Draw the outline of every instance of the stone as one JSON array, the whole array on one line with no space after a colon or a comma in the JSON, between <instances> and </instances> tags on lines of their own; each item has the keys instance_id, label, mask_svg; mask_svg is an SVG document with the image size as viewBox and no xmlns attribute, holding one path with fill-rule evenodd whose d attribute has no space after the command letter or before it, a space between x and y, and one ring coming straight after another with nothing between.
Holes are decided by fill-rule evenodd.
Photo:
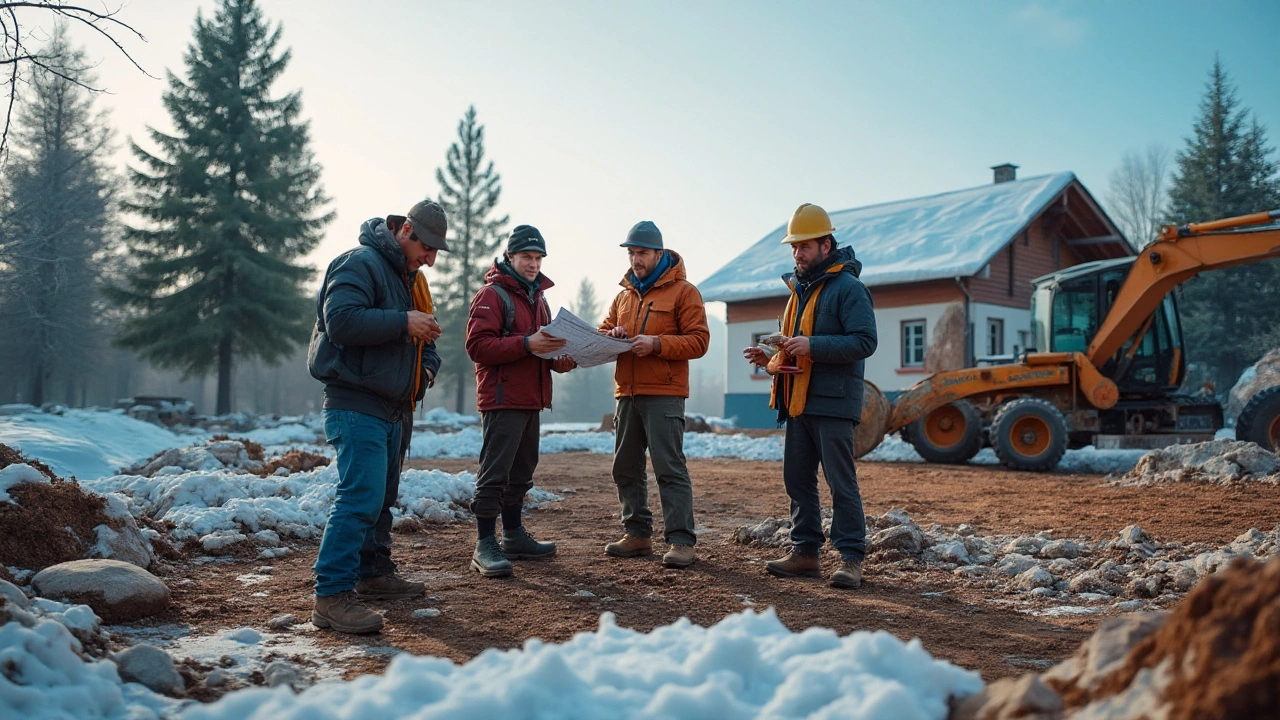
<instances>
[{"instance_id":1,"label":"stone","mask_svg":"<svg viewBox=\"0 0 1280 720\"><path fill-rule=\"evenodd\" d=\"M228 680L227 675L222 668L215 668L205 677L204 684L208 687L218 687L224 684Z\"/></svg>"},{"instance_id":2,"label":"stone","mask_svg":"<svg viewBox=\"0 0 1280 720\"><path fill-rule=\"evenodd\" d=\"M1167 575L1157 573L1148 576L1136 578L1125 587L1125 593L1131 597L1140 598L1152 598L1159 597L1167 580Z\"/></svg>"},{"instance_id":3,"label":"stone","mask_svg":"<svg viewBox=\"0 0 1280 720\"><path fill-rule=\"evenodd\" d=\"M870 544L873 551L890 550L896 550L906 554L915 555L919 554L924 548L925 538L923 531L917 526L908 522L907 524L895 525L875 533L870 539Z\"/></svg>"},{"instance_id":4,"label":"stone","mask_svg":"<svg viewBox=\"0 0 1280 720\"><path fill-rule=\"evenodd\" d=\"M1049 559L1073 559L1078 557L1082 554L1083 550L1080 546L1069 540L1061 539L1052 541L1043 546L1039 552L1040 556Z\"/></svg>"},{"instance_id":5,"label":"stone","mask_svg":"<svg viewBox=\"0 0 1280 720\"><path fill-rule=\"evenodd\" d=\"M941 561L953 563L959 565L966 565L972 563L964 543L957 541L951 541L936 546L934 550Z\"/></svg>"},{"instance_id":6,"label":"stone","mask_svg":"<svg viewBox=\"0 0 1280 720\"><path fill-rule=\"evenodd\" d=\"M154 560L154 553L150 543L142 534L131 516L118 530L103 523L94 528L96 541L91 551L91 556L106 559L112 559L128 562L144 569L148 568Z\"/></svg>"},{"instance_id":7,"label":"stone","mask_svg":"<svg viewBox=\"0 0 1280 720\"><path fill-rule=\"evenodd\" d=\"M949 716L950 720L1010 720L1014 718L1059 718L1063 708L1063 698L1047 685L1035 674L1026 674L1017 678L1002 678L985 687L978 694L971 696L960 702Z\"/></svg>"},{"instance_id":8,"label":"stone","mask_svg":"<svg viewBox=\"0 0 1280 720\"><path fill-rule=\"evenodd\" d=\"M44 569L32 579L32 585L41 597L88 605L105 621L111 623L125 622L161 613L168 607L170 592L164 583L144 569L123 561L102 559L89 559L62 563Z\"/></svg>"},{"instance_id":9,"label":"stone","mask_svg":"<svg viewBox=\"0 0 1280 720\"><path fill-rule=\"evenodd\" d=\"M966 565L955 568L953 575L964 578L978 578L988 576L993 570L989 567L978 565Z\"/></svg>"},{"instance_id":10,"label":"stone","mask_svg":"<svg viewBox=\"0 0 1280 720\"><path fill-rule=\"evenodd\" d=\"M1032 567L1016 576L1013 582L1013 586L1018 589L1029 590L1046 587L1052 587L1056 580L1048 571L1043 568L1037 567Z\"/></svg>"},{"instance_id":11,"label":"stone","mask_svg":"<svg viewBox=\"0 0 1280 720\"><path fill-rule=\"evenodd\" d=\"M1002 551L1007 554L1019 554L1031 556L1037 554L1046 543L1044 539L1037 537L1026 536L1012 539L1003 546Z\"/></svg>"},{"instance_id":12,"label":"stone","mask_svg":"<svg viewBox=\"0 0 1280 720\"><path fill-rule=\"evenodd\" d=\"M1115 583L1104 578L1102 572L1097 569L1092 569L1080 573L1069 581L1068 589L1075 593L1101 593L1113 596L1121 594L1122 590L1120 586Z\"/></svg>"},{"instance_id":13,"label":"stone","mask_svg":"<svg viewBox=\"0 0 1280 720\"><path fill-rule=\"evenodd\" d=\"M996 570L1011 576L1016 576L1037 565L1036 560L1029 556L1017 553L1011 553L1006 555L997 562L995 566Z\"/></svg>"},{"instance_id":14,"label":"stone","mask_svg":"<svg viewBox=\"0 0 1280 720\"><path fill-rule=\"evenodd\" d=\"M263 671L263 677L266 684L271 687L288 686L296 690L304 687L309 684L308 680L297 667L285 661L278 660L269 663Z\"/></svg>"},{"instance_id":15,"label":"stone","mask_svg":"<svg viewBox=\"0 0 1280 720\"><path fill-rule=\"evenodd\" d=\"M176 669L172 658L162 650L146 644L139 644L131 647L113 656L121 679L127 682L137 682L158 693L169 695L174 695L185 691L185 682Z\"/></svg>"},{"instance_id":16,"label":"stone","mask_svg":"<svg viewBox=\"0 0 1280 720\"><path fill-rule=\"evenodd\" d=\"M234 546L247 541L248 537L241 533L228 531L219 531L201 537L200 542L205 552L211 555L224 555L233 552Z\"/></svg>"},{"instance_id":17,"label":"stone","mask_svg":"<svg viewBox=\"0 0 1280 720\"><path fill-rule=\"evenodd\" d=\"M1049 571L1057 575L1063 575L1068 573L1076 568L1076 564L1073 560L1065 558L1057 558L1050 561L1046 567Z\"/></svg>"},{"instance_id":18,"label":"stone","mask_svg":"<svg viewBox=\"0 0 1280 720\"><path fill-rule=\"evenodd\" d=\"M883 515L876 518L876 526L880 528L886 528L894 526L913 524L907 512L904 508L892 508Z\"/></svg>"},{"instance_id":19,"label":"stone","mask_svg":"<svg viewBox=\"0 0 1280 720\"><path fill-rule=\"evenodd\" d=\"M19 587L7 581L0 580L0 597L4 598L9 602L21 608L26 609L30 607L31 601Z\"/></svg>"},{"instance_id":20,"label":"stone","mask_svg":"<svg viewBox=\"0 0 1280 720\"><path fill-rule=\"evenodd\" d=\"M964 537L974 536L976 532L972 525L963 522L956 530L957 535Z\"/></svg>"},{"instance_id":21,"label":"stone","mask_svg":"<svg viewBox=\"0 0 1280 720\"><path fill-rule=\"evenodd\" d=\"M1190 591L1199 581L1200 574L1191 564L1178 563L1171 568L1167 575L1168 583L1176 591L1182 593Z\"/></svg>"},{"instance_id":22,"label":"stone","mask_svg":"<svg viewBox=\"0 0 1280 720\"><path fill-rule=\"evenodd\" d=\"M421 608L414 610L411 614L411 616L416 619L423 619L441 616L441 610L434 608Z\"/></svg>"},{"instance_id":23,"label":"stone","mask_svg":"<svg viewBox=\"0 0 1280 720\"><path fill-rule=\"evenodd\" d=\"M1074 685L1085 690L1092 690L1109 674L1120 667L1133 646L1157 630L1165 621L1168 613L1137 613L1103 620L1098 629L1077 651L1073 656L1045 672L1042 678L1052 686L1062 688Z\"/></svg>"},{"instance_id":24,"label":"stone","mask_svg":"<svg viewBox=\"0 0 1280 720\"><path fill-rule=\"evenodd\" d=\"M272 618L267 624L270 629L278 631L287 629L297 624L297 619L294 614L290 613Z\"/></svg>"},{"instance_id":25,"label":"stone","mask_svg":"<svg viewBox=\"0 0 1280 720\"><path fill-rule=\"evenodd\" d=\"M279 536L274 530L262 530L249 536L256 545L268 547L278 547L282 541Z\"/></svg>"}]
</instances>

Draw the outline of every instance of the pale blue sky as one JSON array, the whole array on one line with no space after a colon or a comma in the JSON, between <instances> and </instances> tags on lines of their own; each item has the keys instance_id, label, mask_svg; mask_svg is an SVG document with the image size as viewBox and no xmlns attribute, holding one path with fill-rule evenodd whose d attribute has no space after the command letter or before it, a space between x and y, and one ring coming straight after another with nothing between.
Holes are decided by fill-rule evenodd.
<instances>
[{"instance_id":1,"label":"pale blue sky","mask_svg":"<svg viewBox=\"0 0 1280 720\"><path fill-rule=\"evenodd\" d=\"M466 106L474 104L488 132L488 151L504 181L503 207L513 222L541 227L550 247L544 271L558 283L550 301L567 305L584 275L607 297L626 268L619 243L636 220L653 219L686 260L692 281L700 280L787 219L798 204L811 201L835 210L990 183L992 164L1016 162L1021 177L1072 170L1101 201L1121 155L1160 142L1179 149L1191 126L1215 52L1235 79L1241 99L1267 127L1273 144L1280 140L1280 1L1203 2L778 2L437 2L261 0L266 16L284 24L284 42L294 59L279 88L301 88L317 156L338 217L310 261L319 268L353 244L361 220L398 211L438 189L434 177ZM210 0L130 0L120 15L149 38L126 45L152 74L179 71L196 9L214 7ZM89 52L103 58L100 81L114 92L102 99L123 136L142 137L144 124L168 127L160 102L163 82L147 79L94 40Z\"/></svg>"}]
</instances>

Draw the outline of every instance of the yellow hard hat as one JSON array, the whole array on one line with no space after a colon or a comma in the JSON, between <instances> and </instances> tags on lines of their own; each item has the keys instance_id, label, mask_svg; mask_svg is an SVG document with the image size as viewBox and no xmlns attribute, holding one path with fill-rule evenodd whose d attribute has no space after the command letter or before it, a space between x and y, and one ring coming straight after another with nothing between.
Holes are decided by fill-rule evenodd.
<instances>
[{"instance_id":1,"label":"yellow hard hat","mask_svg":"<svg viewBox=\"0 0 1280 720\"><path fill-rule=\"evenodd\" d=\"M794 244L834 234L834 227L826 211L817 205L806 203L797 208L788 225L788 234L782 240L782 244Z\"/></svg>"}]
</instances>

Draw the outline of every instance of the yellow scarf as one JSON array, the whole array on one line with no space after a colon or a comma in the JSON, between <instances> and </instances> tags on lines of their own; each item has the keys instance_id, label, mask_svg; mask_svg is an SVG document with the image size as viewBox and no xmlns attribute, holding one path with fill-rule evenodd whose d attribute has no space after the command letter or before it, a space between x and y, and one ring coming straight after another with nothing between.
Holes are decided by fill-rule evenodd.
<instances>
[{"instance_id":1,"label":"yellow scarf","mask_svg":"<svg viewBox=\"0 0 1280 720\"><path fill-rule=\"evenodd\" d=\"M799 373L778 374L776 370L783 362L784 352L779 352L771 358L768 369L774 376L769 407L776 409L785 404L789 418L801 416L805 407L813 362L811 355L793 357L796 366L800 369ZM817 288L807 303L801 316L799 332L800 336L812 336L814 328L819 296L825 286L824 281ZM795 316L798 303L798 295L793 287L784 314L782 325L784 332L792 331L795 326ZM843 267L843 263L832 265L825 274L839 273Z\"/></svg>"},{"instance_id":2,"label":"yellow scarf","mask_svg":"<svg viewBox=\"0 0 1280 720\"><path fill-rule=\"evenodd\" d=\"M433 303L427 281L421 272L415 272L410 282L410 286L414 310L432 315L434 311ZM415 340L416 357L419 365L419 370L415 375L414 391L412 397L416 398L421 385L422 377L420 366L423 349L426 343L421 340Z\"/></svg>"}]
</instances>

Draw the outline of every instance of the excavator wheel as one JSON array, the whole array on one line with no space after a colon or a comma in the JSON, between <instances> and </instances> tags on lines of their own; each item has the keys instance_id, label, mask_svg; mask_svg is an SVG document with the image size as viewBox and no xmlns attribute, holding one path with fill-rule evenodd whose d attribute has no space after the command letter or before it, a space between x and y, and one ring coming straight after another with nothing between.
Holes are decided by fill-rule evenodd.
<instances>
[{"instance_id":1,"label":"excavator wheel","mask_svg":"<svg viewBox=\"0 0 1280 720\"><path fill-rule=\"evenodd\" d=\"M873 450L883 441L891 407L887 399L877 386L868 381L864 381L864 390L862 411L860 421L854 432L854 450L856 458L860 458Z\"/></svg>"},{"instance_id":2,"label":"excavator wheel","mask_svg":"<svg viewBox=\"0 0 1280 720\"><path fill-rule=\"evenodd\" d=\"M935 410L906 426L911 429L905 433L906 439L927 462L957 464L968 462L982 447L981 415L971 403L965 400L958 400Z\"/></svg>"},{"instance_id":3,"label":"excavator wheel","mask_svg":"<svg viewBox=\"0 0 1280 720\"><path fill-rule=\"evenodd\" d=\"M1035 471L1046 471L1056 466L1065 453L1068 441L1068 432L1065 421L1060 411L1050 403L1036 398L1022 398L1007 403L996 412L990 430L991 443L998 458L1007 467L1018 470Z\"/></svg>"},{"instance_id":4,"label":"excavator wheel","mask_svg":"<svg viewBox=\"0 0 1280 720\"><path fill-rule=\"evenodd\" d=\"M1236 440L1251 441L1272 452L1280 453L1280 385L1257 393L1246 405L1238 417L1236 425Z\"/></svg>"}]
</instances>

